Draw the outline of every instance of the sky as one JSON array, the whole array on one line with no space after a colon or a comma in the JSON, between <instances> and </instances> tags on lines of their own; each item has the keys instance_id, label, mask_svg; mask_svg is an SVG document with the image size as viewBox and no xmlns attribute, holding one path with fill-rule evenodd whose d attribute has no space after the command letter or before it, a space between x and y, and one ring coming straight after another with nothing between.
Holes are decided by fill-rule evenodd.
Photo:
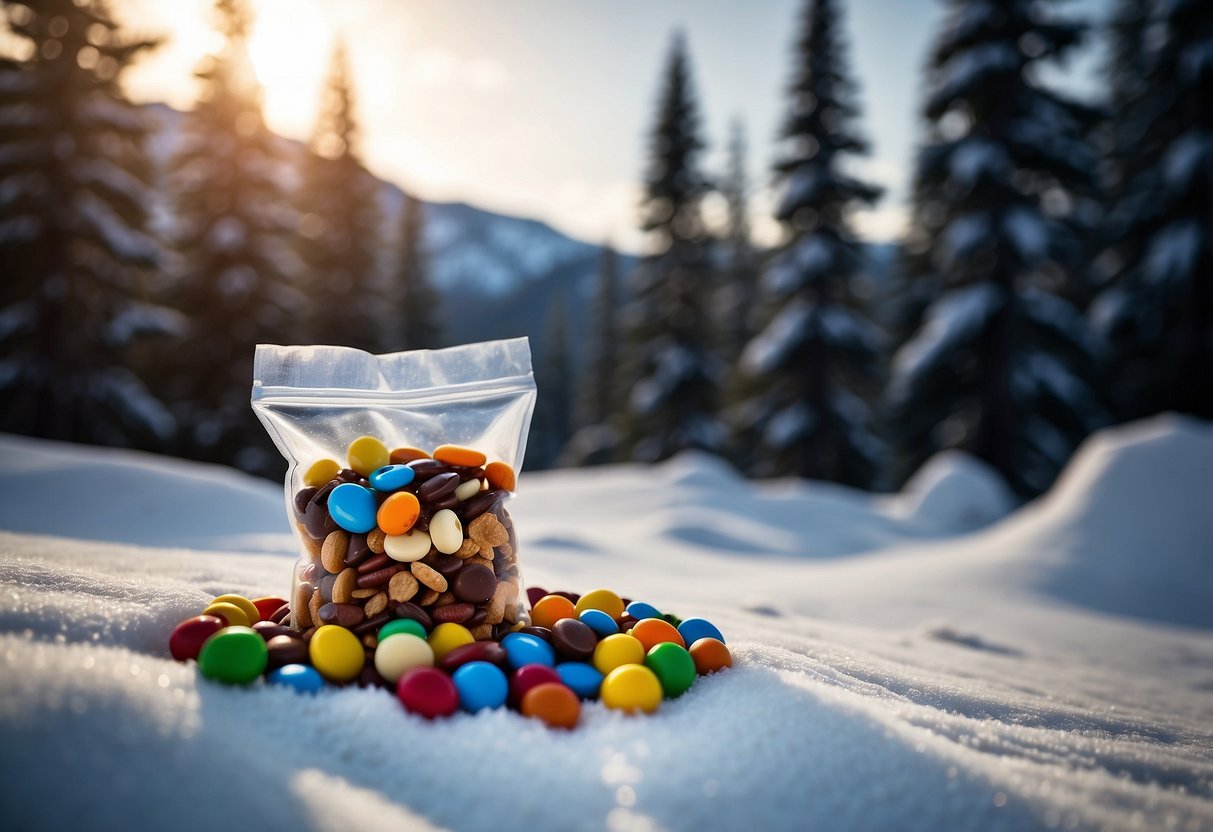
<instances>
[{"instance_id":1,"label":"sky","mask_svg":"<svg viewBox=\"0 0 1213 832\"><path fill-rule=\"evenodd\" d=\"M251 0L256 18L251 43L254 67L265 88L266 118L273 131L294 138L308 138L334 39L343 36L350 51L365 162L373 172L430 201L463 201L498 212L541 219L571 236L641 252L644 242L635 228L647 137L671 33L680 27L687 35L708 151L704 161L709 172L723 171L731 120L740 119L748 135L753 223L758 240L771 243L778 234L770 215L769 172L800 13L801 0L375 0ZM903 226L914 149L919 136L918 91L927 49L943 12L941 4L927 0L850 0L848 17L853 68L862 88L863 126L873 151L856 170L887 189L883 202L855 217L859 235L877 242L895 238ZM197 93L192 71L200 57L215 47L210 0L113 0L119 19L139 31L167 37L164 46L130 70L124 79L133 98L189 109ZM1098 9L1105 0L1081 0L1074 11ZM723 214L718 200L706 206L711 218Z\"/></svg>"}]
</instances>

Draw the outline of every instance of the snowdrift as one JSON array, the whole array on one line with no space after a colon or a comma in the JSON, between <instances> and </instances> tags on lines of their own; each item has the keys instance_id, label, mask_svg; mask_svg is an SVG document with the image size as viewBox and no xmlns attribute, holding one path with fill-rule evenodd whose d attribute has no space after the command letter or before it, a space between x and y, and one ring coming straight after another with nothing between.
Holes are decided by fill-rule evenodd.
<instances>
[{"instance_id":1,"label":"snowdrift","mask_svg":"<svg viewBox=\"0 0 1213 832\"><path fill-rule=\"evenodd\" d=\"M974 534L954 535L979 517L967 505L998 510L997 488L966 505L986 473L963 459L942 460L904 495L881 499L815 483L747 484L710 456L688 455L661 466L528 475L515 505L527 581L556 589L610 585L682 613L709 615L724 629L738 665L705 681L652 717L630 719L591 704L576 733L554 732L506 711L459 717L433 724L412 718L382 691L331 690L313 698L259 684L246 691L215 686L165 655L170 626L222 591L281 593L293 562L279 488L218 469L121 452L0 438L0 525L23 533L0 532L0 744L25 750L2 768L0 804L12 829L208 829L233 816L254 827L345 831L362 826L471 830L819 828L937 830L1056 828L1213 828L1213 632L1192 628L1209 563L1210 427L1169 417L1093 437L1051 495ZM233 551L232 533L261 546Z\"/></svg>"}]
</instances>

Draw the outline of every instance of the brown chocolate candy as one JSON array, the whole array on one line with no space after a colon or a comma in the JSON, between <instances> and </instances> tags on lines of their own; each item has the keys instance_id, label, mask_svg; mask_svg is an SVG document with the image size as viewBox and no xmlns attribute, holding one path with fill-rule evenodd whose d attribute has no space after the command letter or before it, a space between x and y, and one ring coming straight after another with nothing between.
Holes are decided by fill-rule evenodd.
<instances>
[{"instance_id":1,"label":"brown chocolate candy","mask_svg":"<svg viewBox=\"0 0 1213 832\"><path fill-rule=\"evenodd\" d=\"M505 498L506 492L498 490L490 490L470 498L461 505L460 512L465 526L473 520L493 508L496 503Z\"/></svg>"},{"instance_id":2,"label":"brown chocolate candy","mask_svg":"<svg viewBox=\"0 0 1213 832\"><path fill-rule=\"evenodd\" d=\"M370 557L357 566L357 573L364 574L375 571L391 564L393 560L386 554L381 554Z\"/></svg>"},{"instance_id":3,"label":"brown chocolate candy","mask_svg":"<svg viewBox=\"0 0 1213 832\"><path fill-rule=\"evenodd\" d=\"M267 642L275 636L284 635L298 637L298 634L290 628L275 622L266 620L255 622L251 627Z\"/></svg>"},{"instance_id":4,"label":"brown chocolate candy","mask_svg":"<svg viewBox=\"0 0 1213 832\"><path fill-rule=\"evenodd\" d=\"M469 564L456 574L451 584L451 591L459 600L475 604L485 603L491 598L497 585L497 581L492 569L480 564Z\"/></svg>"},{"instance_id":5,"label":"brown chocolate candy","mask_svg":"<svg viewBox=\"0 0 1213 832\"><path fill-rule=\"evenodd\" d=\"M598 643L597 635L588 625L576 619L566 618L556 622L552 628L552 643L559 655L565 658L576 661L587 661L591 658Z\"/></svg>"},{"instance_id":6,"label":"brown chocolate candy","mask_svg":"<svg viewBox=\"0 0 1213 832\"><path fill-rule=\"evenodd\" d=\"M435 607L431 611L434 621L441 623L453 623L462 624L470 619L476 611L473 604L461 602L447 604Z\"/></svg>"},{"instance_id":7,"label":"brown chocolate candy","mask_svg":"<svg viewBox=\"0 0 1213 832\"><path fill-rule=\"evenodd\" d=\"M538 626L527 626L518 631L524 633L536 636L550 643L552 642L552 632L549 628Z\"/></svg>"},{"instance_id":8,"label":"brown chocolate candy","mask_svg":"<svg viewBox=\"0 0 1213 832\"><path fill-rule=\"evenodd\" d=\"M458 474L453 472L446 472L435 475L424 482L417 488L417 495L420 500L431 503L441 500L454 493L460 483L460 478Z\"/></svg>"},{"instance_id":9,"label":"brown chocolate candy","mask_svg":"<svg viewBox=\"0 0 1213 832\"><path fill-rule=\"evenodd\" d=\"M420 606L412 602L403 602L395 607L395 617L416 620L421 624L427 632L433 629L433 621L429 613Z\"/></svg>"},{"instance_id":10,"label":"brown chocolate candy","mask_svg":"<svg viewBox=\"0 0 1213 832\"><path fill-rule=\"evenodd\" d=\"M470 619L464 622L464 626L471 629L484 623L487 619L488 611L486 606L478 606Z\"/></svg>"},{"instance_id":11,"label":"brown chocolate candy","mask_svg":"<svg viewBox=\"0 0 1213 832\"><path fill-rule=\"evenodd\" d=\"M450 468L444 463L440 461L431 459L422 459L409 462L407 466L413 469L415 477L415 482L422 482L440 474L449 472Z\"/></svg>"},{"instance_id":12,"label":"brown chocolate candy","mask_svg":"<svg viewBox=\"0 0 1213 832\"><path fill-rule=\"evenodd\" d=\"M351 567L357 567L371 557L373 553L368 543L367 534L350 534L349 539L344 558L345 565Z\"/></svg>"},{"instance_id":13,"label":"brown chocolate candy","mask_svg":"<svg viewBox=\"0 0 1213 832\"><path fill-rule=\"evenodd\" d=\"M266 644L268 654L267 669L272 670L289 664L302 663L308 663L308 646L305 637L285 635L280 635L272 637Z\"/></svg>"},{"instance_id":14,"label":"brown chocolate candy","mask_svg":"<svg viewBox=\"0 0 1213 832\"><path fill-rule=\"evenodd\" d=\"M453 554L443 554L439 553L430 560L429 564L433 569L449 579L453 577L464 565L464 560Z\"/></svg>"},{"instance_id":15,"label":"brown chocolate candy","mask_svg":"<svg viewBox=\"0 0 1213 832\"><path fill-rule=\"evenodd\" d=\"M389 582L392 576L401 571L405 568L404 564L398 563L393 564L370 572L359 574L356 581L356 586L361 589L383 586Z\"/></svg>"},{"instance_id":16,"label":"brown chocolate candy","mask_svg":"<svg viewBox=\"0 0 1213 832\"><path fill-rule=\"evenodd\" d=\"M463 665L473 661L486 661L502 667L506 665L507 657L505 650L496 641L479 641L458 646L449 651L440 661L438 666L447 673L452 673Z\"/></svg>"},{"instance_id":17,"label":"brown chocolate candy","mask_svg":"<svg viewBox=\"0 0 1213 832\"><path fill-rule=\"evenodd\" d=\"M353 604L326 603L319 608L318 617L323 624L335 624L347 628L351 628L365 620L363 610L360 606Z\"/></svg>"},{"instance_id":18,"label":"brown chocolate candy","mask_svg":"<svg viewBox=\"0 0 1213 832\"><path fill-rule=\"evenodd\" d=\"M289 602L282 605L272 613L268 620L274 623L282 623L290 613L290 606Z\"/></svg>"},{"instance_id":19,"label":"brown chocolate candy","mask_svg":"<svg viewBox=\"0 0 1213 832\"><path fill-rule=\"evenodd\" d=\"M318 487L310 486L302 489L296 493L293 500L293 504L296 515L301 518L304 516L308 504L313 498L319 489Z\"/></svg>"},{"instance_id":20,"label":"brown chocolate candy","mask_svg":"<svg viewBox=\"0 0 1213 832\"><path fill-rule=\"evenodd\" d=\"M350 629L357 635L363 635L377 633L379 629L391 619L391 615L387 612L383 612L368 618Z\"/></svg>"}]
</instances>

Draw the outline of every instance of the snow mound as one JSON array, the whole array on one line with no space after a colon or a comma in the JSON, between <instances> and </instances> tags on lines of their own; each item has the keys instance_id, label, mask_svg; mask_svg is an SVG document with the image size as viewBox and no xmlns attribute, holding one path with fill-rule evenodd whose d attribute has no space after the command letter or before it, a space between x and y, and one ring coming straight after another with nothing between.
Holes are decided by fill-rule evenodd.
<instances>
[{"instance_id":1,"label":"snow mound","mask_svg":"<svg viewBox=\"0 0 1213 832\"><path fill-rule=\"evenodd\" d=\"M294 552L296 548L287 526L282 489L271 483L225 467L196 463L126 450L60 443L0 434L0 525L2 529L92 540L211 550Z\"/></svg>"},{"instance_id":2,"label":"snow mound","mask_svg":"<svg viewBox=\"0 0 1213 832\"><path fill-rule=\"evenodd\" d=\"M1015 527L1025 551L1023 566L1037 573L1032 582L1059 598L1103 611L1189 626L1213 627L1213 425L1190 418L1169 415L1097 433L1081 447L1053 490L1030 512L1023 513Z\"/></svg>"},{"instance_id":3,"label":"snow mound","mask_svg":"<svg viewBox=\"0 0 1213 832\"><path fill-rule=\"evenodd\" d=\"M958 533L972 531L991 524L1010 513L1017 505L1017 500L997 471L981 460L961 451L950 450L933 455L908 481L900 494L893 498L893 509L895 513L914 518L929 526Z\"/></svg>"}]
</instances>

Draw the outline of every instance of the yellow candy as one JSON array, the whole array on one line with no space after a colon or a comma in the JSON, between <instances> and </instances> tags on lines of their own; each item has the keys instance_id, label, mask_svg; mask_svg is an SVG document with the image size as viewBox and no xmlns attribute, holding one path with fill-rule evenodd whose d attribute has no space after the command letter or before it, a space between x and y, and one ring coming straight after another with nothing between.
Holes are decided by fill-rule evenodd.
<instances>
[{"instance_id":1,"label":"yellow candy","mask_svg":"<svg viewBox=\"0 0 1213 832\"><path fill-rule=\"evenodd\" d=\"M235 594L224 594L213 599L211 603L226 603L234 605L238 607L244 612L249 623L245 626L249 626L261 620L260 612L250 599Z\"/></svg>"},{"instance_id":2,"label":"yellow candy","mask_svg":"<svg viewBox=\"0 0 1213 832\"><path fill-rule=\"evenodd\" d=\"M251 624L246 613L238 606L225 602L217 602L211 604L203 610L201 614L217 616L225 620L229 626L240 626L247 627Z\"/></svg>"},{"instance_id":3,"label":"yellow candy","mask_svg":"<svg viewBox=\"0 0 1213 832\"><path fill-rule=\"evenodd\" d=\"M340 465L336 460L325 458L316 461L307 469L303 476L303 482L305 486L314 487L319 487L326 484L335 477L340 469Z\"/></svg>"},{"instance_id":4,"label":"yellow candy","mask_svg":"<svg viewBox=\"0 0 1213 832\"><path fill-rule=\"evenodd\" d=\"M659 708L663 695L661 684L653 671L643 665L633 664L626 664L611 671L602 682L600 696L602 703L608 708L634 713L638 711L653 713Z\"/></svg>"},{"instance_id":5,"label":"yellow candy","mask_svg":"<svg viewBox=\"0 0 1213 832\"><path fill-rule=\"evenodd\" d=\"M600 641L595 648L592 660L594 667L601 673L605 675L610 673L618 667L629 664L643 664L645 660L645 648L639 640L632 636L624 634L614 634Z\"/></svg>"},{"instance_id":6,"label":"yellow candy","mask_svg":"<svg viewBox=\"0 0 1213 832\"><path fill-rule=\"evenodd\" d=\"M596 589L581 596L575 607L575 612L579 617L582 612L588 609L600 610L614 619L620 618L624 612L624 603L618 594L606 589Z\"/></svg>"},{"instance_id":7,"label":"yellow candy","mask_svg":"<svg viewBox=\"0 0 1213 832\"><path fill-rule=\"evenodd\" d=\"M433 651L436 661L441 661L449 652L457 647L474 642L475 639L467 628L459 624L445 622L437 625L429 635L427 640Z\"/></svg>"},{"instance_id":8,"label":"yellow candy","mask_svg":"<svg viewBox=\"0 0 1213 832\"><path fill-rule=\"evenodd\" d=\"M363 476L368 476L377 469L389 464L390 454L386 446L379 440L371 436L361 436L351 443L348 450L348 463L350 468Z\"/></svg>"},{"instance_id":9,"label":"yellow candy","mask_svg":"<svg viewBox=\"0 0 1213 832\"><path fill-rule=\"evenodd\" d=\"M365 663L365 653L362 644L354 634L346 628L335 625L323 625L315 631L309 644L309 655L313 665L325 678L335 682L348 682L358 677Z\"/></svg>"}]
</instances>

